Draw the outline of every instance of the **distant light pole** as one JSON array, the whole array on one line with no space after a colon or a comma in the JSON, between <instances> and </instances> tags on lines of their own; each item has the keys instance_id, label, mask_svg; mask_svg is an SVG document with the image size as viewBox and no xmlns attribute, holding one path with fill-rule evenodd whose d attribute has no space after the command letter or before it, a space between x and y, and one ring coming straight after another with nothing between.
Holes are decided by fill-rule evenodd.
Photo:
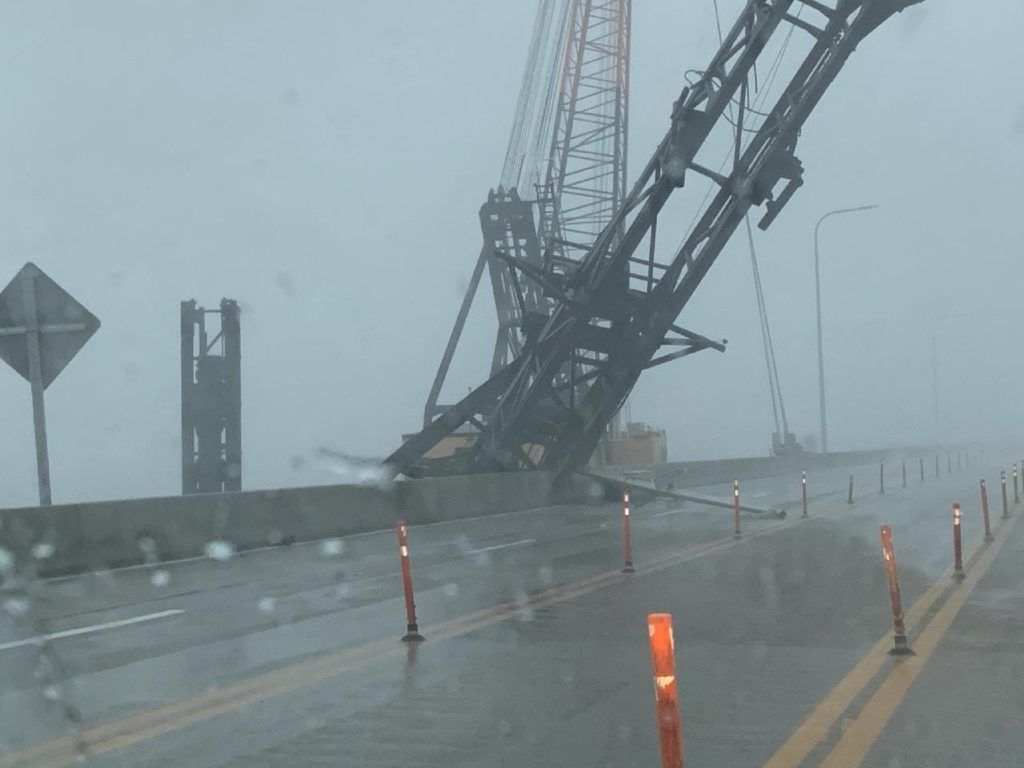
<instances>
[{"instance_id":1,"label":"distant light pole","mask_svg":"<svg viewBox=\"0 0 1024 768\"><path fill-rule=\"evenodd\" d=\"M856 207L832 210L821 216L816 224L814 232L815 282L817 329L817 341L819 389L820 424L821 453L828 453L825 392L822 337L821 305L819 253L819 229L824 220L834 215L864 211L878 208L877 204Z\"/></svg>"},{"instance_id":2,"label":"distant light pole","mask_svg":"<svg viewBox=\"0 0 1024 768\"><path fill-rule=\"evenodd\" d=\"M940 322L945 320L952 319L952 316L948 314L942 314L935 317L932 322L931 331L932 378L933 398L933 412L935 436L936 440L940 440L940 415L938 385L937 358L937 351L936 330Z\"/></svg>"}]
</instances>

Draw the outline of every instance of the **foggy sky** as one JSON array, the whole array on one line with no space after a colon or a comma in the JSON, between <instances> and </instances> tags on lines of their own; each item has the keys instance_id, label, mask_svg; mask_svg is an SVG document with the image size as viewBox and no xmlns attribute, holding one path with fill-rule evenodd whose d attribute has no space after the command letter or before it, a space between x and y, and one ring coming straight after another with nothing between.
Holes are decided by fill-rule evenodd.
<instances>
[{"instance_id":1,"label":"foggy sky","mask_svg":"<svg viewBox=\"0 0 1024 768\"><path fill-rule=\"evenodd\" d=\"M178 302L191 297L212 308L224 295L242 304L244 485L249 489L332 481L332 473L314 457L321 445L365 456L384 456L420 424L423 403L480 245L477 210L500 172L535 9L533 0L355 2L332 0L37 0L0 3L0 284L32 259L102 320L102 328L47 392L54 502L177 493L179 478ZM934 440L930 335L936 326L941 438L953 440L1019 436L1024 349L1019 223L1024 173L1024 91L1016 52L1024 11L1017 0L970 3L928 0L877 31L859 48L806 125L796 152L805 165L805 184L769 231L756 237L790 426L801 438L818 431L812 252L813 222L829 209L875 203L879 210L832 219L822 227L823 304L831 450ZM631 400L632 418L668 429L670 459L765 454L772 425L748 252L738 236L730 243L680 320L687 328L731 342L724 356L710 350L644 374ZM665 130L686 69L703 67L717 45L710 1L634 0L629 167L638 171ZM37 500L29 385L6 366L0 372L0 506L31 504ZM450 379L447 402L485 378L494 331L492 300L481 291ZM741 0L719 0L730 24Z\"/></svg>"}]
</instances>

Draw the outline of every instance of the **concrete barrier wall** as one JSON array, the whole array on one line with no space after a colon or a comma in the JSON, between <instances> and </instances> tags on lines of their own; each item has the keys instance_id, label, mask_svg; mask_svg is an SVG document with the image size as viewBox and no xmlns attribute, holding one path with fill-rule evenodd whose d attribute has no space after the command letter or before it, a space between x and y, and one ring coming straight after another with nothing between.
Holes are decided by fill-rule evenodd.
<instances>
[{"instance_id":1,"label":"concrete barrier wall","mask_svg":"<svg viewBox=\"0 0 1024 768\"><path fill-rule=\"evenodd\" d=\"M916 461L919 456L933 454L936 449L908 448L822 454L810 453L790 456L745 458L671 463L653 469L653 475L657 487L666 487L671 482L676 489L729 482L735 479L750 479L796 473L805 470L840 468L862 464L898 461L905 457Z\"/></svg>"},{"instance_id":2,"label":"concrete barrier wall","mask_svg":"<svg viewBox=\"0 0 1024 768\"><path fill-rule=\"evenodd\" d=\"M224 540L241 550L282 543L320 539L389 528L400 518L415 525L547 506L553 503L550 476L542 471L401 481L386 490L359 486L326 486L221 494L209 494L0 510L0 545L11 549L23 563L34 544L52 545L52 556L34 560L42 576L111 568L143 562L146 556L139 543L151 538L157 559L164 560L200 555L209 541Z\"/></svg>"},{"instance_id":3,"label":"concrete barrier wall","mask_svg":"<svg viewBox=\"0 0 1024 768\"><path fill-rule=\"evenodd\" d=\"M143 562L146 556L139 542L152 539L152 551L160 561L200 555L209 541L224 540L241 550L263 546L336 537L389 528L400 518L413 525L503 513L598 497L600 489L591 481L575 477L556 499L549 474L542 471L399 481L389 489L338 485L223 494L209 494L0 510L0 545L13 551L21 563L35 563L41 576L118 567ZM671 482L676 489L829 467L839 467L917 455L923 452L907 450L739 459L668 464L653 469L657 485L664 488ZM52 555L42 560L29 557L31 547L39 543L53 547Z\"/></svg>"}]
</instances>

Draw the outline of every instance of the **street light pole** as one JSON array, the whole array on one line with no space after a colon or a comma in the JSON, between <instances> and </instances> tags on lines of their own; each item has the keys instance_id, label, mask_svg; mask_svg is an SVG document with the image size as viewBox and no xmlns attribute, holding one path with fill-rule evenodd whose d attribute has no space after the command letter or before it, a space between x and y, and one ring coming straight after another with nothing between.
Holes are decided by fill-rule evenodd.
<instances>
[{"instance_id":1,"label":"street light pole","mask_svg":"<svg viewBox=\"0 0 1024 768\"><path fill-rule=\"evenodd\" d=\"M940 416L938 382L936 329L941 321L951 319L951 315L943 314L934 318L931 329L932 380L933 398L933 408L934 430L936 441L940 440Z\"/></svg>"},{"instance_id":2,"label":"street light pole","mask_svg":"<svg viewBox=\"0 0 1024 768\"><path fill-rule=\"evenodd\" d=\"M819 384L820 436L822 453L828 454L825 388L823 356L819 254L819 229L824 220L835 215L869 210L879 207L875 204L830 211L820 217L816 224L814 232L815 284L817 330L818 374Z\"/></svg>"}]
</instances>

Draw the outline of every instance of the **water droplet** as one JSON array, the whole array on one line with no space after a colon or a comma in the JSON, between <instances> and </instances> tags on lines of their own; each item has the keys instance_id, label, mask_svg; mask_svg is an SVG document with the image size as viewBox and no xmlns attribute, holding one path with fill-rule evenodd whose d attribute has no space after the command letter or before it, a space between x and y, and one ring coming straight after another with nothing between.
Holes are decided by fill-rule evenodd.
<instances>
[{"instance_id":1,"label":"water droplet","mask_svg":"<svg viewBox=\"0 0 1024 768\"><path fill-rule=\"evenodd\" d=\"M61 692L58 686L54 685L49 685L43 688L43 695L46 700L55 702L61 700Z\"/></svg>"},{"instance_id":2,"label":"water droplet","mask_svg":"<svg viewBox=\"0 0 1024 768\"><path fill-rule=\"evenodd\" d=\"M40 542L32 546L31 550L32 556L38 559L46 559L52 556L55 550L54 546L48 542Z\"/></svg>"},{"instance_id":3,"label":"water droplet","mask_svg":"<svg viewBox=\"0 0 1024 768\"><path fill-rule=\"evenodd\" d=\"M538 570L538 575L542 583L546 586L550 586L554 583L553 570L550 565L541 565Z\"/></svg>"},{"instance_id":4,"label":"water droplet","mask_svg":"<svg viewBox=\"0 0 1024 768\"><path fill-rule=\"evenodd\" d=\"M4 609L10 614L14 616L21 616L26 614L31 606L31 602L27 597L19 596L14 596L4 600L3 605Z\"/></svg>"},{"instance_id":5,"label":"water droplet","mask_svg":"<svg viewBox=\"0 0 1024 768\"><path fill-rule=\"evenodd\" d=\"M10 571L14 566L14 558L10 551L4 548L0 547L0 574Z\"/></svg>"},{"instance_id":6,"label":"water droplet","mask_svg":"<svg viewBox=\"0 0 1024 768\"><path fill-rule=\"evenodd\" d=\"M523 589L518 591L516 596L517 612L517 618L521 621L528 622L533 620L534 616L534 612L532 607L529 602L529 598Z\"/></svg>"},{"instance_id":7,"label":"water droplet","mask_svg":"<svg viewBox=\"0 0 1024 768\"><path fill-rule=\"evenodd\" d=\"M234 545L228 541L220 540L214 540L207 543L204 548L204 552L208 558L223 562L228 561L237 554Z\"/></svg>"},{"instance_id":8,"label":"water droplet","mask_svg":"<svg viewBox=\"0 0 1024 768\"><path fill-rule=\"evenodd\" d=\"M503 719L498 722L498 729L501 734L505 736L509 736L512 734L513 730L511 723Z\"/></svg>"},{"instance_id":9,"label":"water droplet","mask_svg":"<svg viewBox=\"0 0 1024 768\"><path fill-rule=\"evenodd\" d=\"M258 603L258 609L260 612L269 614L273 612L275 608L275 598L269 596L260 599Z\"/></svg>"},{"instance_id":10,"label":"water droplet","mask_svg":"<svg viewBox=\"0 0 1024 768\"><path fill-rule=\"evenodd\" d=\"M168 585L171 579L170 574L166 569L157 569L152 572L150 578L151 584L155 587L163 587Z\"/></svg>"},{"instance_id":11,"label":"water droplet","mask_svg":"<svg viewBox=\"0 0 1024 768\"><path fill-rule=\"evenodd\" d=\"M328 539L321 542L319 546L319 551L322 556L329 557L337 556L341 555L344 549L344 542L340 539Z\"/></svg>"},{"instance_id":12,"label":"water droplet","mask_svg":"<svg viewBox=\"0 0 1024 768\"><path fill-rule=\"evenodd\" d=\"M446 597L451 598L455 598L458 596L459 592L458 586L454 582L450 582L444 586L443 590Z\"/></svg>"},{"instance_id":13,"label":"water droplet","mask_svg":"<svg viewBox=\"0 0 1024 768\"><path fill-rule=\"evenodd\" d=\"M283 533L278 529L274 528L268 533L267 540L270 545L275 546L279 545L284 539Z\"/></svg>"},{"instance_id":14,"label":"water droplet","mask_svg":"<svg viewBox=\"0 0 1024 768\"><path fill-rule=\"evenodd\" d=\"M150 537L143 537L138 540L138 545L146 563L152 563L157 561L158 558L156 542Z\"/></svg>"},{"instance_id":15,"label":"water droplet","mask_svg":"<svg viewBox=\"0 0 1024 768\"><path fill-rule=\"evenodd\" d=\"M337 451L321 448L319 454L327 469L333 474L339 477L342 483L362 485L376 487L382 490L390 490L393 486L393 474L389 467L376 461L352 457Z\"/></svg>"},{"instance_id":16,"label":"water droplet","mask_svg":"<svg viewBox=\"0 0 1024 768\"><path fill-rule=\"evenodd\" d=\"M286 296L290 297L294 295L295 289L294 282L290 274L283 272L278 272L275 277L275 282L277 286Z\"/></svg>"}]
</instances>

